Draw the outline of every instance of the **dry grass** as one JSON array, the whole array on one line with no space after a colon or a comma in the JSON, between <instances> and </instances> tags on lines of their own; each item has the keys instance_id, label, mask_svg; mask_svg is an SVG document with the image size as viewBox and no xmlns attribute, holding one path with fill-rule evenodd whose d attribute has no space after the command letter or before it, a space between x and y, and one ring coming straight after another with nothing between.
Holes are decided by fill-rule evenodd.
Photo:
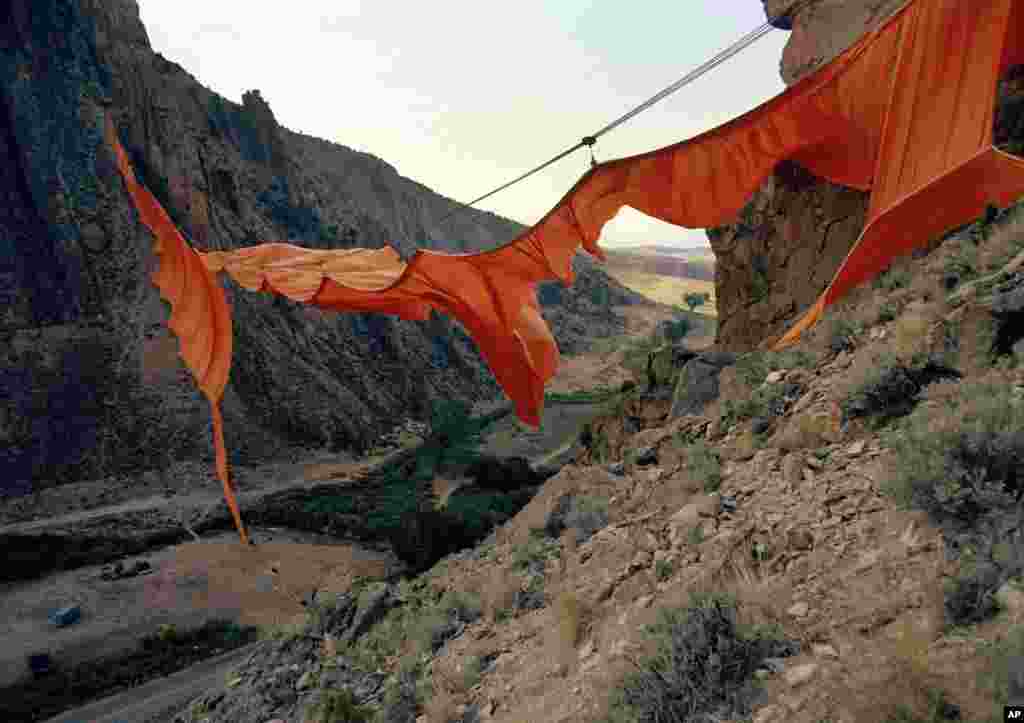
<instances>
[{"instance_id":1,"label":"dry grass","mask_svg":"<svg viewBox=\"0 0 1024 723\"><path fill-rule=\"evenodd\" d=\"M566 592L559 596L556 605L556 613L558 617L559 638L563 645L573 648L577 645L582 635L582 618L581 603L574 592Z\"/></svg>"},{"instance_id":2,"label":"dry grass","mask_svg":"<svg viewBox=\"0 0 1024 723\"><path fill-rule=\"evenodd\" d=\"M892 340L890 345L897 358L907 363L916 355L927 351L929 346L929 332L936 319L921 306L917 306L913 309L909 309L896 319L893 325Z\"/></svg>"},{"instance_id":3,"label":"dry grass","mask_svg":"<svg viewBox=\"0 0 1024 723\"><path fill-rule=\"evenodd\" d=\"M714 282L694 279L687 279L644 272L619 270L609 266L608 274L625 286L657 302L672 305L683 305L684 296L689 293L709 293L711 297L710 301L697 308L695 312L711 316L717 316Z\"/></svg>"},{"instance_id":4,"label":"dry grass","mask_svg":"<svg viewBox=\"0 0 1024 723\"><path fill-rule=\"evenodd\" d=\"M554 608L557 623L555 632L557 636L554 641L558 661L559 659L562 675L567 674L572 667L577 657L576 649L585 634L588 617L587 610L574 591L567 591L560 594L556 600Z\"/></svg>"},{"instance_id":5,"label":"dry grass","mask_svg":"<svg viewBox=\"0 0 1024 723\"><path fill-rule=\"evenodd\" d=\"M838 405L834 405L834 409L827 413L804 413L793 417L777 436L774 442L782 452L787 452L816 448L837 440L841 438L840 423L840 414Z\"/></svg>"}]
</instances>

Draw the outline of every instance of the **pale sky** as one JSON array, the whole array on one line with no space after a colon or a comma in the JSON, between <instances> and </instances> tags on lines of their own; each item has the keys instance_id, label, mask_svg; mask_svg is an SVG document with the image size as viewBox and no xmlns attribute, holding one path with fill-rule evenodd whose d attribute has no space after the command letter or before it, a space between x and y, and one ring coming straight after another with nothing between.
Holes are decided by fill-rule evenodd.
<instances>
[{"instance_id":1,"label":"pale sky","mask_svg":"<svg viewBox=\"0 0 1024 723\"><path fill-rule=\"evenodd\" d=\"M257 88L283 126L379 156L407 176L453 199L468 202L536 166L628 112L765 21L759 0L686 0L631 3L588 0L439 0L432 2L385 0L293 0L287 3L262 3L251 0L138 0L153 48L182 66L206 86L238 104L244 91ZM777 67L788 32L774 30L739 55L602 137L593 150L600 161L649 151L698 134L755 107L784 89ZM589 167L589 153L584 149L476 206L530 225L549 211ZM705 233L669 225L626 208L605 228L601 243L607 247L651 243L691 246L707 245Z\"/></svg>"}]
</instances>

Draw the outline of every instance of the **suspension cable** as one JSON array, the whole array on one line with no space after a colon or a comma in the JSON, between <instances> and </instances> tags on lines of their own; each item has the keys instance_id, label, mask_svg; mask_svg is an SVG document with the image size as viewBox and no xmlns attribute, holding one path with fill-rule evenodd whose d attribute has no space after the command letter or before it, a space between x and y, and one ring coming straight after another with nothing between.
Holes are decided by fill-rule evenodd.
<instances>
[{"instance_id":1,"label":"suspension cable","mask_svg":"<svg viewBox=\"0 0 1024 723\"><path fill-rule=\"evenodd\" d=\"M467 203L460 203L439 221L442 222L469 209L476 204L544 169L585 146L592 147L600 137L639 114L731 58L773 30L778 18L772 18L756 28L725 49L649 99L591 135L585 136L580 142L540 165L495 189ZM791 15L800 6L808 1L804 0L788 11L785 15Z\"/></svg>"}]
</instances>

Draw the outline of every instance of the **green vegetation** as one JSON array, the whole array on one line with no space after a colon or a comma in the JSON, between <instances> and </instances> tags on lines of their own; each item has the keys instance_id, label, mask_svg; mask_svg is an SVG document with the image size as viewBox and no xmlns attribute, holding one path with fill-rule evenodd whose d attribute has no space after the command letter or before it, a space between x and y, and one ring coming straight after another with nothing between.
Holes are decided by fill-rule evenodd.
<instances>
[{"instance_id":1,"label":"green vegetation","mask_svg":"<svg viewBox=\"0 0 1024 723\"><path fill-rule=\"evenodd\" d=\"M704 492L717 492L721 485L722 479L720 456L716 449L703 440L698 440L687 446L685 468L692 479L703 481Z\"/></svg>"},{"instance_id":2,"label":"green vegetation","mask_svg":"<svg viewBox=\"0 0 1024 723\"><path fill-rule=\"evenodd\" d=\"M885 438L900 462L884 489L902 503L925 509L938 521L956 520L972 525L985 512L1011 506L1023 487L1017 473L1020 460L1024 459L1024 404L1006 398L1006 386L992 383L964 382L961 392L947 400L946 407L938 412L918 408L898 429ZM935 417L946 417L945 423Z\"/></svg>"},{"instance_id":3,"label":"green vegetation","mask_svg":"<svg viewBox=\"0 0 1024 723\"><path fill-rule=\"evenodd\" d=\"M616 390L606 387L598 387L590 390L579 390L571 392L549 392L545 393L545 401L555 403L598 403L606 401L623 390Z\"/></svg>"},{"instance_id":4,"label":"green vegetation","mask_svg":"<svg viewBox=\"0 0 1024 723\"><path fill-rule=\"evenodd\" d=\"M899 315L899 306L894 302L890 300L883 302L879 309L877 320L880 323L885 323L893 320Z\"/></svg>"},{"instance_id":5,"label":"green vegetation","mask_svg":"<svg viewBox=\"0 0 1024 723\"><path fill-rule=\"evenodd\" d=\"M874 278L872 283L875 289L890 292L909 286L911 279L911 275L908 269L902 268L896 269L891 267Z\"/></svg>"},{"instance_id":6,"label":"green vegetation","mask_svg":"<svg viewBox=\"0 0 1024 723\"><path fill-rule=\"evenodd\" d=\"M680 314L674 319L667 322L664 326L664 332L667 343L674 343L681 340L693 329L693 325L691 321L687 316ZM677 312L682 310L677 308Z\"/></svg>"},{"instance_id":7,"label":"green vegetation","mask_svg":"<svg viewBox=\"0 0 1024 723\"><path fill-rule=\"evenodd\" d=\"M898 705L895 714L886 719L885 723L943 723L961 720L959 708L951 704L947 701L945 692L937 689L928 690L928 712L924 718L915 715L907 705Z\"/></svg>"},{"instance_id":8,"label":"green vegetation","mask_svg":"<svg viewBox=\"0 0 1024 723\"><path fill-rule=\"evenodd\" d=\"M853 349L855 345L855 339L863 330L862 324L843 317L834 317L829 327L829 347L834 352L849 351Z\"/></svg>"},{"instance_id":9,"label":"green vegetation","mask_svg":"<svg viewBox=\"0 0 1024 723\"><path fill-rule=\"evenodd\" d=\"M811 368L817 361L816 355L804 350L787 350L782 352L760 351L749 352L738 358L735 365L737 376L749 387L756 388L763 384L770 372L798 368Z\"/></svg>"},{"instance_id":10,"label":"green vegetation","mask_svg":"<svg viewBox=\"0 0 1024 723\"><path fill-rule=\"evenodd\" d=\"M532 535L525 544L516 548L513 554L513 569L520 572L532 572L536 574L543 574L547 560L557 557L560 552L560 547L556 541L546 536L543 529L539 529L537 535Z\"/></svg>"},{"instance_id":11,"label":"green vegetation","mask_svg":"<svg viewBox=\"0 0 1024 723\"><path fill-rule=\"evenodd\" d=\"M688 544L695 546L701 544L704 540L704 533L702 525L695 525L688 530L687 539Z\"/></svg>"},{"instance_id":12,"label":"green vegetation","mask_svg":"<svg viewBox=\"0 0 1024 723\"><path fill-rule=\"evenodd\" d=\"M691 292L684 295L684 301L691 311L694 311L697 307L702 306L710 300L710 293L706 292L702 293Z\"/></svg>"},{"instance_id":13,"label":"green vegetation","mask_svg":"<svg viewBox=\"0 0 1024 723\"><path fill-rule=\"evenodd\" d=\"M678 721L693 720L724 705L749 715L749 702L755 689L752 674L766 657L785 653L788 642L778 639L776 630L765 628L743 628L735 622L735 599L730 596L695 594L686 609L662 609L659 621L645 629L645 633L659 645L653 656L637 664L638 670L626 676L620 688L613 694L608 719L609 723L645 721Z\"/></svg>"},{"instance_id":14,"label":"green vegetation","mask_svg":"<svg viewBox=\"0 0 1024 723\"><path fill-rule=\"evenodd\" d=\"M874 364L862 380L841 403L841 408L846 418L869 417L877 428L891 420L909 414L917 404L919 395L926 385L944 378L960 378L957 371L938 364L923 355L916 355L909 364L903 362L890 351L874 356Z\"/></svg>"},{"instance_id":15,"label":"green vegetation","mask_svg":"<svg viewBox=\"0 0 1024 723\"><path fill-rule=\"evenodd\" d=\"M670 561L663 559L656 561L655 568L656 579L660 582L666 581L671 577L674 572L674 566Z\"/></svg>"},{"instance_id":16,"label":"green vegetation","mask_svg":"<svg viewBox=\"0 0 1024 723\"><path fill-rule=\"evenodd\" d=\"M349 496L335 495L329 496L321 496L308 500L303 507L303 511L308 514L350 514L356 512L356 504L354 499Z\"/></svg>"},{"instance_id":17,"label":"green vegetation","mask_svg":"<svg viewBox=\"0 0 1024 723\"><path fill-rule=\"evenodd\" d=\"M459 623L473 622L481 615L480 598L472 594L449 592L439 594L430 583L428 575L423 575L399 583L399 593L403 604L388 611L382 619L365 634L342 651L361 669L372 671L384 668L388 659L399 655L405 642L412 641L413 653L408 657L419 660L429 659L457 631Z\"/></svg>"},{"instance_id":18,"label":"green vegetation","mask_svg":"<svg viewBox=\"0 0 1024 723\"><path fill-rule=\"evenodd\" d=\"M356 704L352 691L348 689L332 690L323 690L323 696L318 704L310 707L307 711L305 720L309 723L369 723L373 720L374 709L369 706L361 706Z\"/></svg>"},{"instance_id":19,"label":"green vegetation","mask_svg":"<svg viewBox=\"0 0 1024 723\"><path fill-rule=\"evenodd\" d=\"M770 289L770 282L765 272L756 268L752 270L750 281L750 299L755 303L761 302L768 296Z\"/></svg>"},{"instance_id":20,"label":"green vegetation","mask_svg":"<svg viewBox=\"0 0 1024 723\"><path fill-rule=\"evenodd\" d=\"M1006 385L988 382L964 382L934 409L920 407L884 436L885 443L895 452L893 466L881 488L903 506L924 509L936 524L961 538L961 562L958 577L948 582L945 593L947 621L952 625L980 622L997 612L991 596L1003 581L1024 571L1024 554L1019 545L1004 545L1008 540L997 531L1009 525L1014 528L1013 513L1024 492L1019 470L1024 454L1024 403L1006 397Z\"/></svg>"},{"instance_id":21,"label":"green vegetation","mask_svg":"<svg viewBox=\"0 0 1024 723\"><path fill-rule=\"evenodd\" d=\"M777 415L780 411L785 392L784 387L778 383L754 389L750 396L738 402L730 399L725 400L722 405L721 419L723 427L727 429L744 420L756 418L768 418Z\"/></svg>"},{"instance_id":22,"label":"green vegetation","mask_svg":"<svg viewBox=\"0 0 1024 723\"><path fill-rule=\"evenodd\" d=\"M546 537L556 539L568 528L575 530L577 543L584 542L609 523L609 500L605 497L585 495L566 494L560 497L546 519L542 532Z\"/></svg>"}]
</instances>

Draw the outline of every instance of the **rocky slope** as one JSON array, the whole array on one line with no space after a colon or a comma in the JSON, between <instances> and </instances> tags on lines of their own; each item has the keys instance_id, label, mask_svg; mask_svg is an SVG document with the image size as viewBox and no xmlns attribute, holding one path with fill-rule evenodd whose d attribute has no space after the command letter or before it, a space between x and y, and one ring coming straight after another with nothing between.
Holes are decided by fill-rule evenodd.
<instances>
[{"instance_id":1,"label":"rocky slope","mask_svg":"<svg viewBox=\"0 0 1024 723\"><path fill-rule=\"evenodd\" d=\"M670 408L671 383L625 393L580 438L581 452L484 543L448 556L422 575L398 582L364 579L343 593L316 596L304 626L282 630L174 718L176 723L288 723L341 720L395 723L619 723L644 719L702 723L996 723L1007 703L1024 704L1024 494L1018 474L1024 430L1024 292L1024 198L1015 210L954 235L917 262L898 264L876 285L856 290L790 351L680 355L675 392L692 403L684 414ZM713 390L701 383L717 365Z\"/></svg>"},{"instance_id":2,"label":"rocky slope","mask_svg":"<svg viewBox=\"0 0 1024 723\"><path fill-rule=\"evenodd\" d=\"M229 249L267 240L288 240L314 248L394 245L407 257L418 245L455 251L478 250L512 239L523 227L487 212L469 211L441 225L453 202L406 178L379 158L283 129L257 90L246 93L240 106L203 87L181 67L152 50L135 0L18 0L0 5L0 339L0 475L6 492L163 464L168 458L210 453L208 415L177 357L176 343L163 325L167 313L148 277L155 263L150 236L138 222L100 134L102 112L110 113L138 172L199 249ZM404 417L421 417L435 398L483 399L499 393L492 377L463 331L444 317L413 323L376 315L329 314L228 288L235 319L235 362L224 406L229 447L236 462L277 455L293 444L360 450ZM547 316L562 350L572 354L593 338L622 330L622 322L607 305L641 301L579 256L580 281L574 288L542 287Z\"/></svg>"},{"instance_id":3,"label":"rocky slope","mask_svg":"<svg viewBox=\"0 0 1024 723\"><path fill-rule=\"evenodd\" d=\"M816 179L796 164L784 161L743 209L736 223L707 231L716 257L716 294L719 318L718 343L736 351L754 348L761 340L781 333L822 293L862 230L866 212L867 194ZM787 85L791 85L847 48L865 31L875 27L903 4L901 0L809 0L763 0L768 17L790 14L784 25L792 29L780 63L780 72ZM997 145L1013 153L1024 153L1024 67L1010 74L1001 85L995 133Z\"/></svg>"}]
</instances>

